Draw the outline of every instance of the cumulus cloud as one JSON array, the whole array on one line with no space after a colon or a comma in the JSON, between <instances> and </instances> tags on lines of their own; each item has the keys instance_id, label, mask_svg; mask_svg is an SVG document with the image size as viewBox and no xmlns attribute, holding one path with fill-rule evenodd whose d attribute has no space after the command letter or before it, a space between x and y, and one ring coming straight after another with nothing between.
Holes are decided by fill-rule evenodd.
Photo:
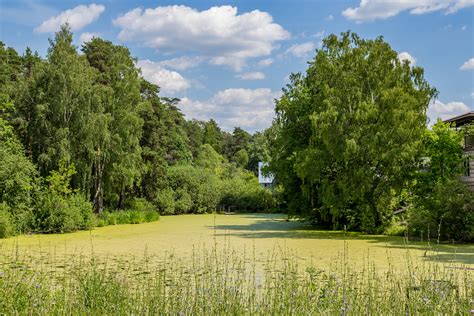
<instances>
[{"instance_id":1,"label":"cumulus cloud","mask_svg":"<svg viewBox=\"0 0 474 316\"><path fill-rule=\"evenodd\" d=\"M147 80L159 86L160 90L163 94L173 96L178 92L186 90L190 85L189 83L182 75L175 71L171 71L164 68L159 63L153 62L149 60L137 60L137 66L141 69L143 77Z\"/></svg>"},{"instance_id":2,"label":"cumulus cloud","mask_svg":"<svg viewBox=\"0 0 474 316\"><path fill-rule=\"evenodd\" d=\"M266 67L271 65L272 63L273 65L274 60L271 58L265 58L267 59L260 60L257 64L258 67Z\"/></svg>"},{"instance_id":3,"label":"cumulus cloud","mask_svg":"<svg viewBox=\"0 0 474 316\"><path fill-rule=\"evenodd\" d=\"M411 66L414 66L416 63L416 58L411 55L407 52L402 52L398 54L398 60L399 58L400 62L404 62L406 60L410 62Z\"/></svg>"},{"instance_id":4,"label":"cumulus cloud","mask_svg":"<svg viewBox=\"0 0 474 316\"><path fill-rule=\"evenodd\" d=\"M327 21L331 21L334 20L334 16L331 14L327 16L326 19Z\"/></svg>"},{"instance_id":5,"label":"cumulus cloud","mask_svg":"<svg viewBox=\"0 0 474 316\"><path fill-rule=\"evenodd\" d=\"M103 5L92 4L90 5L80 5L75 7L75 8L64 11L58 15L50 18L42 23L37 27L35 28L35 32L41 33L45 33L54 32L58 31L62 24L69 23L72 31L76 31L81 29L98 19L105 9Z\"/></svg>"},{"instance_id":6,"label":"cumulus cloud","mask_svg":"<svg viewBox=\"0 0 474 316\"><path fill-rule=\"evenodd\" d=\"M307 56L308 54L316 49L316 45L314 43L310 42L304 42L306 43L299 44L295 44L286 50L286 53L292 54L294 56L299 58L303 58Z\"/></svg>"},{"instance_id":7,"label":"cumulus cloud","mask_svg":"<svg viewBox=\"0 0 474 316\"><path fill-rule=\"evenodd\" d=\"M347 8L342 13L347 19L359 22L366 22L378 19L386 19L395 16L404 11L408 11L412 14L418 15L438 11L442 11L446 14L454 13L461 9L471 6L474 6L474 1L470 0L414 0L396 1L374 0L361 0L359 6L355 8Z\"/></svg>"},{"instance_id":8,"label":"cumulus cloud","mask_svg":"<svg viewBox=\"0 0 474 316\"><path fill-rule=\"evenodd\" d=\"M85 32L81 34L79 38L80 44L82 44L88 42L94 38L95 37L99 37L99 34L97 33L89 32Z\"/></svg>"},{"instance_id":9,"label":"cumulus cloud","mask_svg":"<svg viewBox=\"0 0 474 316\"><path fill-rule=\"evenodd\" d=\"M207 120L211 118L215 119L223 129L229 131L238 126L251 132L263 129L271 125L274 115L274 100L281 94L265 88L255 89L242 89L228 89L217 92L213 97L205 101L199 101L183 98L178 106L188 118L194 118L200 120Z\"/></svg>"},{"instance_id":10,"label":"cumulus cloud","mask_svg":"<svg viewBox=\"0 0 474 316\"><path fill-rule=\"evenodd\" d=\"M207 10L201 11L182 5L174 5L146 9L136 8L113 20L114 25L120 28L119 39L126 41L135 41L164 53L195 53L209 58L212 64L229 66L236 70L240 70L245 66L248 59L266 56L270 55L276 46L276 42L290 38L290 33L278 24L273 22L272 16L268 13L256 10L238 15L237 7L227 6L212 7Z\"/></svg>"},{"instance_id":11,"label":"cumulus cloud","mask_svg":"<svg viewBox=\"0 0 474 316\"><path fill-rule=\"evenodd\" d=\"M438 118L445 120L465 113L470 111L470 107L462 102L454 102L444 103L438 100L436 100L431 103L428 109L427 113L430 120L430 124L434 124Z\"/></svg>"},{"instance_id":12,"label":"cumulus cloud","mask_svg":"<svg viewBox=\"0 0 474 316\"><path fill-rule=\"evenodd\" d=\"M460 68L462 70L473 70L474 68L474 58L471 58L463 64Z\"/></svg>"},{"instance_id":13,"label":"cumulus cloud","mask_svg":"<svg viewBox=\"0 0 474 316\"><path fill-rule=\"evenodd\" d=\"M178 70L185 70L199 66L204 60L204 58L200 56L196 56L192 57L188 56L181 56L183 57L179 57L161 61L160 60L159 64L165 67L167 67Z\"/></svg>"},{"instance_id":14,"label":"cumulus cloud","mask_svg":"<svg viewBox=\"0 0 474 316\"><path fill-rule=\"evenodd\" d=\"M261 72L249 72L245 73L237 75L237 78L239 78L243 80L261 80L265 79L265 74Z\"/></svg>"}]
</instances>

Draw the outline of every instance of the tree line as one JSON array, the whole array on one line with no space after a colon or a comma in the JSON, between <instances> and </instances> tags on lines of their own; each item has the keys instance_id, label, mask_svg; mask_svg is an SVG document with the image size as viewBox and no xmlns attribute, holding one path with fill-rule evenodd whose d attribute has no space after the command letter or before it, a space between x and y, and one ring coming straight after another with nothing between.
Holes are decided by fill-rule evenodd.
<instances>
[{"instance_id":1,"label":"tree line","mask_svg":"<svg viewBox=\"0 0 474 316\"><path fill-rule=\"evenodd\" d=\"M457 132L441 121L428 128L426 110L438 92L425 79L423 69L398 59L397 53L381 37L368 41L350 32L326 37L304 73L291 74L289 83L276 103L276 119L266 131L250 134L237 126L232 133L222 131L215 121L186 120L178 108L179 99L161 97L159 87L143 79L128 48L96 37L83 45L79 52L72 42L72 34L65 24L50 42L47 56L42 58L28 48L21 57L14 49L0 43L0 161L0 235L34 231L48 232L69 231L118 222L138 222L157 217L150 212L165 214L201 213L217 210L242 210L257 211L274 209L309 218L315 225L335 229L347 229L372 233L409 234L425 238L474 240L474 198L461 181L464 159L462 145L463 134L472 133L472 126ZM275 175L274 192L260 188L256 177L259 161L269 161L267 171ZM146 216L136 213L113 215L118 210L146 211Z\"/></svg>"},{"instance_id":2,"label":"tree line","mask_svg":"<svg viewBox=\"0 0 474 316\"><path fill-rule=\"evenodd\" d=\"M57 232L88 228L95 224L93 213L100 214L126 209L153 210L162 214L199 213L220 209L265 210L274 206L274 199L270 193L261 189L255 176L258 161L267 159L266 139L263 133L250 134L237 126L232 133L222 131L214 120L206 121L186 120L176 105L180 100L160 96L160 87L145 80L127 48L96 37L83 45L79 51L73 44L72 33L66 24L51 40L46 57L42 58L28 48L22 56L12 48L0 43L0 60L2 72L0 78L0 206L0 235L34 231Z\"/></svg>"}]
</instances>

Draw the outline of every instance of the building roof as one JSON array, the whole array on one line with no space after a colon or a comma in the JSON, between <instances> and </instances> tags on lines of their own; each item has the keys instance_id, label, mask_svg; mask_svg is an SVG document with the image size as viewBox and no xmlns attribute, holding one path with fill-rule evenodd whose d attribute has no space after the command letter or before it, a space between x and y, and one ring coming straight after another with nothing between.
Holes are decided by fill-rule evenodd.
<instances>
[{"instance_id":1,"label":"building roof","mask_svg":"<svg viewBox=\"0 0 474 316\"><path fill-rule=\"evenodd\" d=\"M444 120L445 123L454 123L456 127L462 126L465 125L472 123L474 124L474 111L473 111L454 117L450 119Z\"/></svg>"}]
</instances>

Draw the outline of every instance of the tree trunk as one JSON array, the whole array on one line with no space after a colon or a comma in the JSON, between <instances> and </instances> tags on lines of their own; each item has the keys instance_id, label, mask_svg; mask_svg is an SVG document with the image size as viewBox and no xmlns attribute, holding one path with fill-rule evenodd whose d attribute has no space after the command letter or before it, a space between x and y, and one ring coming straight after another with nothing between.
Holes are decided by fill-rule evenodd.
<instances>
[{"instance_id":1,"label":"tree trunk","mask_svg":"<svg viewBox=\"0 0 474 316\"><path fill-rule=\"evenodd\" d=\"M93 201L94 211L98 214L100 214L103 210L104 206L103 205L103 171L104 167L101 160L100 153L100 149L98 149L96 163L94 173L94 196Z\"/></svg>"},{"instance_id":2,"label":"tree trunk","mask_svg":"<svg viewBox=\"0 0 474 316\"><path fill-rule=\"evenodd\" d=\"M119 200L118 205L118 209L124 209L124 198L125 188L123 184L122 185L120 192Z\"/></svg>"}]
</instances>

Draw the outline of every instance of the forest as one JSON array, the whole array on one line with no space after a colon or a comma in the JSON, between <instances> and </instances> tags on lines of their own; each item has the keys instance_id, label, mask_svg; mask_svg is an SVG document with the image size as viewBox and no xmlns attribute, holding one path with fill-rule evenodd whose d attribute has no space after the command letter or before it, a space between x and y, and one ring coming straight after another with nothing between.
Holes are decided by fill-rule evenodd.
<instances>
[{"instance_id":1,"label":"forest","mask_svg":"<svg viewBox=\"0 0 474 316\"><path fill-rule=\"evenodd\" d=\"M78 49L74 46L70 29L65 24L51 41L46 58L42 58L28 48L23 55L1 43L0 50L2 74L0 80L0 184L0 237L18 233L39 232L66 232L114 223L138 222L156 219L161 214L201 213L232 208L247 211L271 210L275 203L272 194L259 186L256 176L258 162L267 160L266 138L263 133L250 134L237 126L232 133L222 131L214 120L206 121L186 120L177 106L178 100L159 96L159 87L143 79L128 49L97 37Z\"/></svg>"},{"instance_id":2,"label":"forest","mask_svg":"<svg viewBox=\"0 0 474 316\"><path fill-rule=\"evenodd\" d=\"M425 80L423 69L398 60L396 52L381 38L365 40L350 32L326 37L304 73L293 73L280 99L276 100L276 118L269 129L251 134L236 126L232 133L222 130L214 120L205 121L187 120L179 110L179 100L160 96L160 87L144 80L128 48L96 37L79 48L75 47L67 24L51 40L47 55L43 58L29 48L22 54L0 43L1 78L0 84L0 237L33 232L49 233L67 232L118 223L137 223L156 220L162 215L224 211L281 211L310 220L315 226L375 233L425 235L430 233L447 240L474 240L474 198L460 180L463 163L462 144L463 134L472 130L455 131L440 121L428 129L426 110L438 92ZM269 162L268 171L276 177L274 190L262 189L256 177L258 161Z\"/></svg>"}]
</instances>

